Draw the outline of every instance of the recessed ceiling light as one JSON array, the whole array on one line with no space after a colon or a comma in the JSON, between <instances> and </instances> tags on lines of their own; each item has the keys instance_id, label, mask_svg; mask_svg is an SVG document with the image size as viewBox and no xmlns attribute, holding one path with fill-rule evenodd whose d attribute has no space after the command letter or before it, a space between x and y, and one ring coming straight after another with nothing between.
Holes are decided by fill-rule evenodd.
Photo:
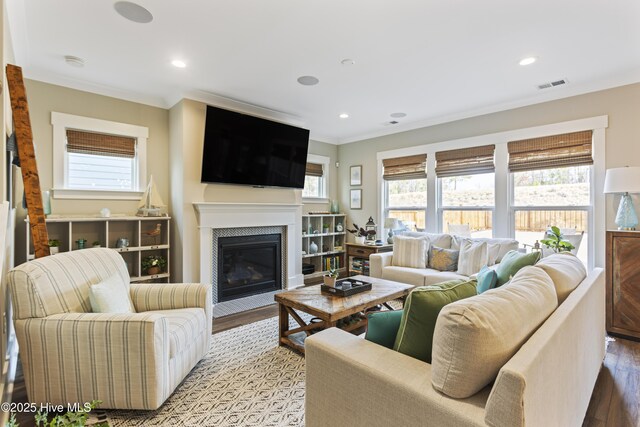
<instances>
[{"instance_id":1,"label":"recessed ceiling light","mask_svg":"<svg viewBox=\"0 0 640 427\"><path fill-rule=\"evenodd\" d=\"M297 80L301 85L310 86L311 86L315 85L319 83L319 79L313 76L302 76L297 79Z\"/></svg>"},{"instance_id":2,"label":"recessed ceiling light","mask_svg":"<svg viewBox=\"0 0 640 427\"><path fill-rule=\"evenodd\" d=\"M352 59L343 59L341 62L341 64L345 66L354 65L355 63L356 62Z\"/></svg>"},{"instance_id":3,"label":"recessed ceiling light","mask_svg":"<svg viewBox=\"0 0 640 427\"><path fill-rule=\"evenodd\" d=\"M519 65L523 66L530 65L536 62L537 61L537 57L527 57L520 60Z\"/></svg>"},{"instance_id":4,"label":"recessed ceiling light","mask_svg":"<svg viewBox=\"0 0 640 427\"><path fill-rule=\"evenodd\" d=\"M114 4L114 8L118 14L127 19L133 22L140 23L148 23L153 20L153 16L148 10L141 6L135 3L127 1L119 1Z\"/></svg>"},{"instance_id":5,"label":"recessed ceiling light","mask_svg":"<svg viewBox=\"0 0 640 427\"><path fill-rule=\"evenodd\" d=\"M75 56L70 55L66 55L65 57L64 55L65 62L69 65L75 67L80 68L84 67L84 63L85 64L83 59Z\"/></svg>"},{"instance_id":6,"label":"recessed ceiling light","mask_svg":"<svg viewBox=\"0 0 640 427\"><path fill-rule=\"evenodd\" d=\"M170 63L175 67L180 68L184 68L186 67L186 63L184 61L180 60L174 60Z\"/></svg>"},{"instance_id":7,"label":"recessed ceiling light","mask_svg":"<svg viewBox=\"0 0 640 427\"><path fill-rule=\"evenodd\" d=\"M395 113L390 114L390 117L395 118L401 118L406 117L407 113L397 112Z\"/></svg>"},{"instance_id":8,"label":"recessed ceiling light","mask_svg":"<svg viewBox=\"0 0 640 427\"><path fill-rule=\"evenodd\" d=\"M345 113L343 113L339 115L339 118L344 119L345 119L349 118L349 114Z\"/></svg>"}]
</instances>

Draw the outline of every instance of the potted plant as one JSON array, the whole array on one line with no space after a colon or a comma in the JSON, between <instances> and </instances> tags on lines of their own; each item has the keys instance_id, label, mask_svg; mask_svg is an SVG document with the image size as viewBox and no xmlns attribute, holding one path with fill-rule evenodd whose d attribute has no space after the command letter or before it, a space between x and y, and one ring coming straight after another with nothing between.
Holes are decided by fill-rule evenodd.
<instances>
[{"instance_id":1,"label":"potted plant","mask_svg":"<svg viewBox=\"0 0 640 427\"><path fill-rule=\"evenodd\" d=\"M330 228L328 223L324 223L323 226L323 232L324 234L328 234L329 232L329 228Z\"/></svg>"},{"instance_id":2,"label":"potted plant","mask_svg":"<svg viewBox=\"0 0 640 427\"><path fill-rule=\"evenodd\" d=\"M165 258L160 255L150 255L142 258L142 269L146 275L154 275L159 274L164 271L167 263Z\"/></svg>"},{"instance_id":3,"label":"potted plant","mask_svg":"<svg viewBox=\"0 0 640 427\"><path fill-rule=\"evenodd\" d=\"M95 248L100 248L101 246L101 245L100 241L95 241L92 243L92 247Z\"/></svg>"},{"instance_id":4,"label":"potted plant","mask_svg":"<svg viewBox=\"0 0 640 427\"><path fill-rule=\"evenodd\" d=\"M552 226L546 233L546 238L540 241L546 247L552 250L557 253L564 252L569 252L575 248L571 242L564 240L560 230L557 226Z\"/></svg>"},{"instance_id":5,"label":"potted plant","mask_svg":"<svg viewBox=\"0 0 640 427\"><path fill-rule=\"evenodd\" d=\"M375 235L375 230L366 230L363 228L358 226L357 224L353 223L353 229L348 229L346 230L355 236L355 242L358 244L364 244L365 240L366 237L370 235Z\"/></svg>"},{"instance_id":6,"label":"potted plant","mask_svg":"<svg viewBox=\"0 0 640 427\"><path fill-rule=\"evenodd\" d=\"M50 254L53 255L59 253L59 251L60 241L56 239L52 239L48 241L48 245L50 250Z\"/></svg>"},{"instance_id":7,"label":"potted plant","mask_svg":"<svg viewBox=\"0 0 640 427\"><path fill-rule=\"evenodd\" d=\"M323 276L324 283L326 286L335 287L336 281L339 275L338 269L332 268L328 270L327 274Z\"/></svg>"}]
</instances>

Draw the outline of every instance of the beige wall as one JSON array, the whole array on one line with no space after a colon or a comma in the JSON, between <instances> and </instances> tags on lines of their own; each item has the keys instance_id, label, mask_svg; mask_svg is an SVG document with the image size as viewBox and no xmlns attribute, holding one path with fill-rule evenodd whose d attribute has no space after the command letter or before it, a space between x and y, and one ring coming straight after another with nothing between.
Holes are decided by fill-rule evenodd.
<instances>
[{"instance_id":1,"label":"beige wall","mask_svg":"<svg viewBox=\"0 0 640 427\"><path fill-rule=\"evenodd\" d=\"M338 146L338 157L340 162L338 191L341 203L348 215L350 225L353 220L359 224L365 223L369 216L373 216L377 223L381 222L377 210L376 153L382 151L524 128L603 115L609 115L609 126L606 132L606 167L633 166L640 166L640 83L616 88L486 115L471 118ZM358 211L349 211L349 166L363 164L363 195L363 209ZM618 201L618 197L608 196L607 203L606 221L609 228L613 227ZM636 206L640 207L636 199Z\"/></svg>"},{"instance_id":2,"label":"beige wall","mask_svg":"<svg viewBox=\"0 0 640 427\"><path fill-rule=\"evenodd\" d=\"M51 115L52 111L148 127L149 133L147 144L147 173L152 175L163 200L168 204L169 200L169 163L168 159L169 139L169 115L167 110L36 81L25 80L41 187L42 192L53 188L53 129L51 123ZM51 202L52 214L67 215L97 215L101 208L107 207L114 213L134 214L137 208L137 201L99 200L69 200L52 198ZM16 233L16 259L18 263L24 261L25 226L23 221L26 215L21 206L21 199L23 192L21 179L16 179L17 224Z\"/></svg>"},{"instance_id":3,"label":"beige wall","mask_svg":"<svg viewBox=\"0 0 640 427\"><path fill-rule=\"evenodd\" d=\"M184 99L170 109L171 134L170 154L171 193L177 195L172 200L172 210L174 214L173 233L176 248L181 244L181 250L172 250L173 280L189 282L199 280L200 263L199 256L199 236L196 213L193 207L193 202L215 202L276 203L291 204L302 203L301 190L273 188L255 188L247 186L214 184L202 184L200 179L206 109L206 104L192 100ZM330 156L334 165L337 152L337 147L311 140L309 153ZM330 186L330 197L336 198L337 188L336 173ZM323 204L321 209L327 209L327 205Z\"/></svg>"}]
</instances>

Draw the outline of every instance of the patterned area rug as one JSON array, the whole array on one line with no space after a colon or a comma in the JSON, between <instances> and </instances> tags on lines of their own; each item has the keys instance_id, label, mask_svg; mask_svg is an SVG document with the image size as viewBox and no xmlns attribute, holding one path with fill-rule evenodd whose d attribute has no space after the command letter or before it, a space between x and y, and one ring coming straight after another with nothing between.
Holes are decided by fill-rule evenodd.
<instances>
[{"instance_id":1,"label":"patterned area rug","mask_svg":"<svg viewBox=\"0 0 640 427\"><path fill-rule=\"evenodd\" d=\"M105 411L112 426L214 426L218 427L237 426L304 426L305 363L302 356L286 348L277 346L278 319L275 317L213 335L211 350L178 387L171 397L157 411L135 411L109 410Z\"/></svg>"}]
</instances>

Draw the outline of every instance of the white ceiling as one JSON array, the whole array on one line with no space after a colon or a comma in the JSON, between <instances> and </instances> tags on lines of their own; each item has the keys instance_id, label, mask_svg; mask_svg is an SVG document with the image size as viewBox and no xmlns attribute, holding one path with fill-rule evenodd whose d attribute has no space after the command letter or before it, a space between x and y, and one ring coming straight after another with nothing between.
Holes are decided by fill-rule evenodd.
<instances>
[{"instance_id":1,"label":"white ceiling","mask_svg":"<svg viewBox=\"0 0 640 427\"><path fill-rule=\"evenodd\" d=\"M136 0L154 15L153 23L136 25L115 13L112 0L7 0L7 11L17 65L22 65L26 77L168 108L184 97L223 104L308 127L314 139L341 143L640 81L640 2L635 0L531 0L527 1L491 0ZM321 83L307 88L295 82L300 75L316 75ZM87 61L83 69L65 64L63 55L75 55ZM540 91L536 85L563 78L570 84ZM408 114L396 125L385 125L394 111ZM517 61L531 55L540 57L536 63L524 68ZM183 59L188 68L180 69L171 66L172 59ZM355 59L355 65L342 66L341 59ZM343 111L351 115L349 119L338 118ZM224 98L250 105L233 103Z\"/></svg>"}]
</instances>

